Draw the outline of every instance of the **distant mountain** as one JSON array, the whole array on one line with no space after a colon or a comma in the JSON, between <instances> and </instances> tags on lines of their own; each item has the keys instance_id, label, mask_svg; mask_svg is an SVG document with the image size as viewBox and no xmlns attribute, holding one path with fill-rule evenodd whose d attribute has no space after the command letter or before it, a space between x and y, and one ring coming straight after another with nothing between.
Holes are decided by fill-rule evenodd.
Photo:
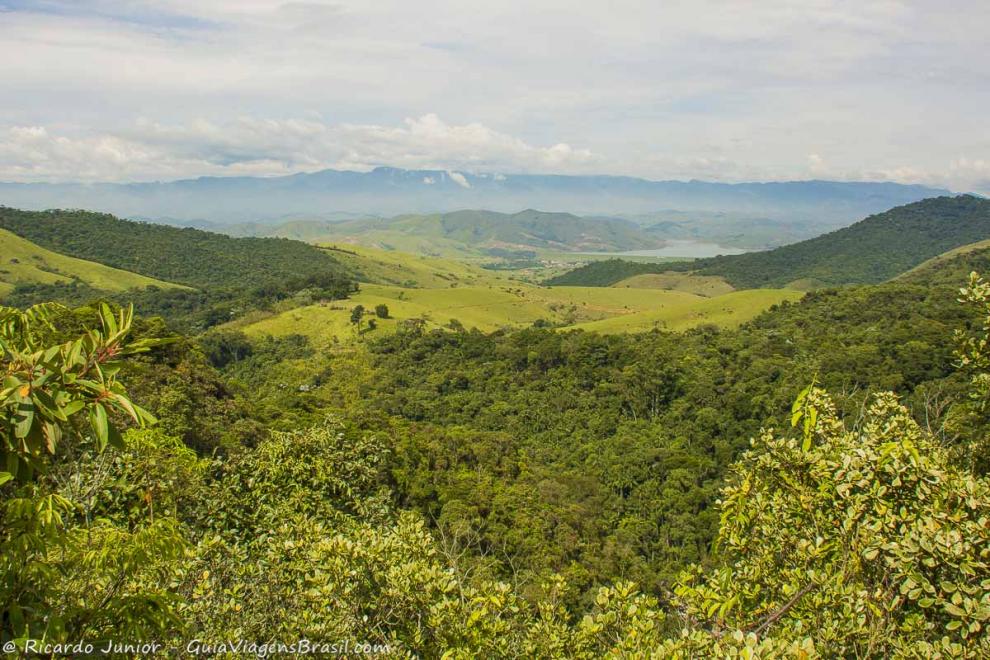
<instances>
[{"instance_id":1,"label":"distant mountain","mask_svg":"<svg viewBox=\"0 0 990 660\"><path fill-rule=\"evenodd\" d=\"M651 181L632 177L592 176L472 174L431 170L410 170L382 167L367 173L331 170L271 178L238 177L194 179L160 183L86 184L0 183L0 204L28 209L87 208L133 218L159 219L176 224L267 222L292 216L311 216L330 221L349 215L393 215L403 213L442 213L467 208L484 208L510 214L526 208L540 208L585 215L641 216L645 225L651 217L661 221L677 215L689 228L675 228L679 236L690 232L691 214L703 214L706 224L724 225L730 236L737 221L771 223L762 244L773 244L775 222L786 226L804 224L798 235L811 235L845 225L865 215L932 196L945 195L948 191L912 185L818 181L728 184L697 181Z\"/></svg>"},{"instance_id":2,"label":"distant mountain","mask_svg":"<svg viewBox=\"0 0 990 660\"><path fill-rule=\"evenodd\" d=\"M676 265L673 269L692 269L700 274L722 276L736 288L779 287L799 282L804 286L836 285L854 283L877 283L888 280L934 257L954 248L990 238L990 200L967 195L955 197L939 197L901 206L867 218L846 228L809 240L768 251L700 260L688 266Z\"/></svg>"}]
</instances>

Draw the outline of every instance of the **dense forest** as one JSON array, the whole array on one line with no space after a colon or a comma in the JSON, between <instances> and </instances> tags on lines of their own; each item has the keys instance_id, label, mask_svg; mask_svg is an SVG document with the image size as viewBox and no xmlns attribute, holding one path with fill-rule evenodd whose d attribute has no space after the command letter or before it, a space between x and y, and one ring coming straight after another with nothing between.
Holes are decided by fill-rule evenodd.
<instances>
[{"instance_id":1,"label":"dense forest","mask_svg":"<svg viewBox=\"0 0 990 660\"><path fill-rule=\"evenodd\" d=\"M990 285L967 274L990 263L985 249L955 256L890 283L816 291L796 303L782 303L735 331L706 326L679 335L662 331L608 336L543 327L491 333L407 323L391 334L335 349L316 348L304 336L250 337L225 327L190 336L177 324L104 304L3 309L0 325L5 374L0 398L3 445L0 608L3 640L146 639L248 639L257 645L302 639L328 644L346 640L431 657L593 657L650 653L666 656L984 656L990 651L983 628L990 616L990 549L986 396L990 361L984 343L990 309Z\"/></svg>"}]
</instances>

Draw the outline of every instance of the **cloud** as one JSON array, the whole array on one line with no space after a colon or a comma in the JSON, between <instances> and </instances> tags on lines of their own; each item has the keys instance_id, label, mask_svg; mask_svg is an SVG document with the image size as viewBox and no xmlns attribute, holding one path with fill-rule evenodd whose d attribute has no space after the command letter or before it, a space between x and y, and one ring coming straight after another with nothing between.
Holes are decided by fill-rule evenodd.
<instances>
[{"instance_id":1,"label":"cloud","mask_svg":"<svg viewBox=\"0 0 990 660\"><path fill-rule=\"evenodd\" d=\"M447 174L450 178L450 179L463 188L470 188L471 186L464 175L460 173L448 170Z\"/></svg>"},{"instance_id":2,"label":"cloud","mask_svg":"<svg viewBox=\"0 0 990 660\"><path fill-rule=\"evenodd\" d=\"M266 120L244 117L222 125L201 119L180 126L144 121L111 134L70 136L54 133L46 127L12 127L0 132L0 179L26 181L77 179L91 181L143 180L195 175L251 174L272 175L329 168L367 170L380 165L444 170L456 184L469 188L468 180L455 170L482 171L541 172L579 170L597 163L592 152L562 144L540 148L477 123L461 126L447 124L434 114L406 120L399 126L360 124L333 125L306 119ZM423 183L435 183L428 176Z\"/></svg>"},{"instance_id":3,"label":"cloud","mask_svg":"<svg viewBox=\"0 0 990 660\"><path fill-rule=\"evenodd\" d=\"M915 174L963 189L990 178L969 163L990 161L984 108L990 104L990 71L984 66L990 6L985 0L955 0L950 12L937 0L708 0L647 3L631 0L577 6L557 0L508 3L378 0L0 0L0 60L8 64L0 75L0 178L101 177L119 179L255 172L273 174L332 166L362 169L378 164L446 170L597 172L663 178L753 179ZM12 134L14 127L45 127L47 139Z\"/></svg>"}]
</instances>

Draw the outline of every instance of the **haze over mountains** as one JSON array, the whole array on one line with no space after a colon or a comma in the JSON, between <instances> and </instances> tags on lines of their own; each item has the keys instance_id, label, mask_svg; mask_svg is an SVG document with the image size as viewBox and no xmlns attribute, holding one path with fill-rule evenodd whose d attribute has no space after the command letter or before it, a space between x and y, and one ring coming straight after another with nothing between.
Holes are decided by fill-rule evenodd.
<instances>
[{"instance_id":1,"label":"haze over mountains","mask_svg":"<svg viewBox=\"0 0 990 660\"><path fill-rule=\"evenodd\" d=\"M201 178L168 182L116 184L38 183L0 183L0 204L23 209L82 208L113 213L120 216L202 226L211 223L223 224L294 219L300 217L334 220L356 216L448 212L463 209L485 209L508 213L533 208L586 215L626 216L646 225L661 222L669 224L671 236L691 235L688 226L696 214L715 224L752 227L754 223L779 223L796 237L803 238L851 223L867 215L925 198L948 194L948 190L892 183L810 181L730 184L699 181L655 181L621 176L594 176L473 174L438 170L409 170L381 167L368 172L330 170L272 178L243 177Z\"/></svg>"}]
</instances>

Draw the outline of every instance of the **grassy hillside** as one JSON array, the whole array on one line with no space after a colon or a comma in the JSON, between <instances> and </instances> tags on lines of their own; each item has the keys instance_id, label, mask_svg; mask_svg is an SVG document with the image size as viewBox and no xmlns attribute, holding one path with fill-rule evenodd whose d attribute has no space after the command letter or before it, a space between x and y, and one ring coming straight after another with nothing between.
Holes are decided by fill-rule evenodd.
<instances>
[{"instance_id":1,"label":"grassy hillside","mask_svg":"<svg viewBox=\"0 0 990 660\"><path fill-rule=\"evenodd\" d=\"M800 292L788 290L760 289L733 292L711 298L704 298L655 310L648 310L575 325L574 328L607 334L648 331L656 328L677 331L681 331L704 325L715 325L722 328L734 328L754 318L772 306L781 302L799 300L804 294Z\"/></svg>"},{"instance_id":2,"label":"grassy hillside","mask_svg":"<svg viewBox=\"0 0 990 660\"><path fill-rule=\"evenodd\" d=\"M768 251L700 260L691 266L674 266L675 270L693 270L701 274L723 276L736 288L785 287L797 280L810 280L827 286L854 283L879 283L905 272L927 260L954 248L990 238L990 201L972 196L934 198L895 208L884 213L872 216L849 227L806 241Z\"/></svg>"},{"instance_id":3,"label":"grassy hillside","mask_svg":"<svg viewBox=\"0 0 990 660\"><path fill-rule=\"evenodd\" d=\"M322 247L346 268L360 282L398 286L409 288L441 288L459 285L475 285L500 281L497 273L456 260L384 250L358 245L323 245Z\"/></svg>"},{"instance_id":4,"label":"grassy hillside","mask_svg":"<svg viewBox=\"0 0 990 660\"><path fill-rule=\"evenodd\" d=\"M234 238L201 230L127 221L109 215L78 211L58 211L30 212L0 207L0 227L52 251L161 279L200 288L239 288L283 281L292 278L335 275L344 280L348 279L344 268L328 253L305 243L283 239L259 238Z\"/></svg>"},{"instance_id":5,"label":"grassy hillside","mask_svg":"<svg viewBox=\"0 0 990 660\"><path fill-rule=\"evenodd\" d=\"M801 292L769 290L740 291L710 298L688 292L640 288L564 287L536 287L516 282L507 282L494 285L412 289L381 285L365 285L346 302L335 302L306 306L275 314L249 316L228 326L250 336L302 334L316 346L347 345L359 339L367 340L389 334L405 321L416 319L424 321L427 328L449 327L452 321L486 332L507 328L526 327L542 321L564 328L579 328L606 333L646 331L658 326L679 331L707 323L727 328L737 326L777 303L801 298ZM360 333L350 322L351 309L360 304L370 313L379 304L387 305L391 317L387 319L377 319L374 331L363 327Z\"/></svg>"},{"instance_id":6,"label":"grassy hillside","mask_svg":"<svg viewBox=\"0 0 990 660\"><path fill-rule=\"evenodd\" d=\"M97 289L116 292L155 286L165 289L179 287L177 285L96 263L62 255L40 247L8 231L0 229L0 297L12 291L16 285L27 283L48 284L67 283L78 281Z\"/></svg>"},{"instance_id":7,"label":"grassy hillside","mask_svg":"<svg viewBox=\"0 0 990 660\"><path fill-rule=\"evenodd\" d=\"M969 271L976 270L982 273L987 273L985 262L990 246L990 239L958 247L936 256L897 276L896 280L909 280L919 281L929 275L940 271L947 267L951 269L956 269L969 260L973 260L973 267Z\"/></svg>"},{"instance_id":8,"label":"grassy hillside","mask_svg":"<svg viewBox=\"0 0 990 660\"><path fill-rule=\"evenodd\" d=\"M318 242L342 242L436 256L486 256L491 250L510 251L553 250L567 252L594 251L616 251L659 247L664 243L631 221L614 218L585 218L566 213L550 213L532 210L509 214L478 210L465 210L442 214L397 216L389 219L367 219L320 224L320 236L309 239ZM298 234L299 228L294 225L290 231Z\"/></svg>"},{"instance_id":9,"label":"grassy hillside","mask_svg":"<svg viewBox=\"0 0 990 660\"><path fill-rule=\"evenodd\" d=\"M612 285L613 288L657 289L680 291L710 297L726 294L735 289L722 278L715 276L704 276L687 273L668 272L654 274L644 274L632 276Z\"/></svg>"},{"instance_id":10,"label":"grassy hillside","mask_svg":"<svg viewBox=\"0 0 990 660\"><path fill-rule=\"evenodd\" d=\"M934 287L948 287L955 289L967 282L970 273L976 272L986 277L990 272L990 241L983 241L948 252L917 267L897 278L898 282Z\"/></svg>"}]
</instances>

